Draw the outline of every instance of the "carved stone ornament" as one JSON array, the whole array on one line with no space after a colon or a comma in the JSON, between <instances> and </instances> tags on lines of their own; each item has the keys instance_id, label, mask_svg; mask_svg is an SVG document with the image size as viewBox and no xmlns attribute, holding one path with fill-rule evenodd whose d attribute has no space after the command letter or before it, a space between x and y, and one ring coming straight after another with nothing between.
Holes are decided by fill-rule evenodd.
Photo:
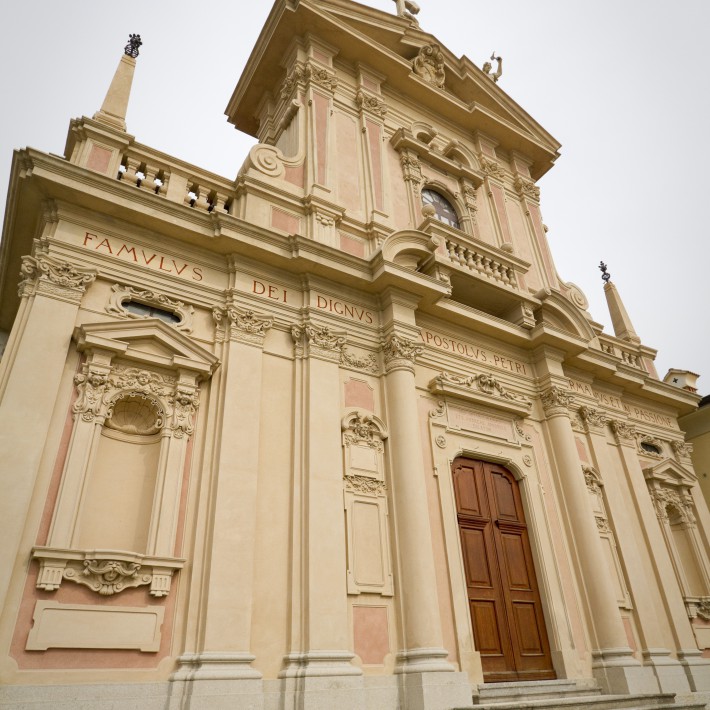
<instances>
[{"instance_id":1,"label":"carved stone ornament","mask_svg":"<svg viewBox=\"0 0 710 710\"><path fill-rule=\"evenodd\" d=\"M446 404L442 401L438 401L436 409L430 410L429 417L432 419L442 418L446 416Z\"/></svg>"},{"instance_id":2,"label":"carved stone ornament","mask_svg":"<svg viewBox=\"0 0 710 710\"><path fill-rule=\"evenodd\" d=\"M636 441L638 434L635 428L630 424L622 420L611 420L611 426L618 443L624 443L636 446Z\"/></svg>"},{"instance_id":3,"label":"carved stone ornament","mask_svg":"<svg viewBox=\"0 0 710 710\"><path fill-rule=\"evenodd\" d=\"M344 479L345 481L345 490L367 495L384 496L387 490L385 482L381 480L367 476L355 475L346 475Z\"/></svg>"},{"instance_id":4,"label":"carved stone ornament","mask_svg":"<svg viewBox=\"0 0 710 710\"><path fill-rule=\"evenodd\" d=\"M388 110L385 101L380 97L367 93L361 89L357 91L356 102L359 109L373 113L380 117L384 117Z\"/></svg>"},{"instance_id":5,"label":"carved stone ornament","mask_svg":"<svg viewBox=\"0 0 710 710\"><path fill-rule=\"evenodd\" d=\"M316 326L308 324L304 326L293 326L291 332L297 357L303 357L306 351L306 345L308 354L340 364L343 350L347 340L345 333L332 331L328 326Z\"/></svg>"},{"instance_id":6,"label":"carved stone ornament","mask_svg":"<svg viewBox=\"0 0 710 710\"><path fill-rule=\"evenodd\" d=\"M679 440L672 440L670 443L673 450L678 457L689 457L693 451L693 444L689 443Z\"/></svg>"},{"instance_id":7,"label":"carved stone ornament","mask_svg":"<svg viewBox=\"0 0 710 710\"><path fill-rule=\"evenodd\" d=\"M159 558L117 551L94 551L63 550L46 547L35 547L32 551L32 557L39 561L40 567L36 587L49 592L57 590L65 579L87 587L101 596L112 596L128 589L150 584L150 595L158 598L167 596L171 587L171 580L175 571L183 568L184 560L176 558Z\"/></svg>"},{"instance_id":8,"label":"carved stone ornament","mask_svg":"<svg viewBox=\"0 0 710 710\"><path fill-rule=\"evenodd\" d=\"M640 454L644 456L658 459L662 459L663 441L660 439L647 434L639 433L637 440L637 447ZM648 448L644 448L643 444L645 444L659 450L657 451L653 451Z\"/></svg>"},{"instance_id":9,"label":"carved stone ornament","mask_svg":"<svg viewBox=\"0 0 710 710\"><path fill-rule=\"evenodd\" d=\"M526 196L531 197L536 200L539 200L540 196L540 190L533 181L520 176L516 176L514 183L517 192L522 196Z\"/></svg>"},{"instance_id":10,"label":"carved stone ornament","mask_svg":"<svg viewBox=\"0 0 710 710\"><path fill-rule=\"evenodd\" d=\"M521 405L526 409L532 408L532 401L524 396L514 393L504 387L500 382L490 375L484 374L465 376L458 375L447 372L443 372L435 378L434 382L442 387L448 384L455 385L465 388L475 388L487 395L492 396L497 396L505 400Z\"/></svg>"},{"instance_id":11,"label":"carved stone ornament","mask_svg":"<svg viewBox=\"0 0 710 710\"><path fill-rule=\"evenodd\" d=\"M574 398L569 391L557 386L553 386L541 394L541 402L546 415L563 414L569 414L568 410L574 402Z\"/></svg>"},{"instance_id":12,"label":"carved stone ornament","mask_svg":"<svg viewBox=\"0 0 710 710\"><path fill-rule=\"evenodd\" d=\"M388 372L395 369L406 368L412 370L417 357L423 352L423 348L417 345L415 342L397 335L392 335L382 348L385 360L385 368Z\"/></svg>"},{"instance_id":13,"label":"carved stone ornament","mask_svg":"<svg viewBox=\"0 0 710 710\"><path fill-rule=\"evenodd\" d=\"M105 309L110 314L124 318L131 318L135 319L146 318L151 316L133 313L127 310L123 304L128 301L136 301L142 304L159 308L172 313L180 318L180 322L174 324L176 329L187 334L192 333L193 326L194 307L178 300L172 299L166 295L155 291L113 284L111 295Z\"/></svg>"},{"instance_id":14,"label":"carved stone ornament","mask_svg":"<svg viewBox=\"0 0 710 710\"><path fill-rule=\"evenodd\" d=\"M710 622L710 597L699 597L697 598L685 598L686 607L688 611L688 614L691 619L698 618L702 619L703 621Z\"/></svg>"},{"instance_id":15,"label":"carved stone ornament","mask_svg":"<svg viewBox=\"0 0 710 710\"><path fill-rule=\"evenodd\" d=\"M427 82L439 88L443 88L445 83L445 75L444 56L437 44L423 46L417 56L413 61L413 70L415 74L423 79Z\"/></svg>"},{"instance_id":16,"label":"carved stone ornament","mask_svg":"<svg viewBox=\"0 0 710 710\"><path fill-rule=\"evenodd\" d=\"M369 353L362 355L357 355L343 348L340 358L340 365L363 371L374 374L379 374L379 366L377 356L373 353Z\"/></svg>"},{"instance_id":17,"label":"carved stone ornament","mask_svg":"<svg viewBox=\"0 0 710 710\"><path fill-rule=\"evenodd\" d=\"M689 495L679 490L668 487L652 487L649 491L655 506L657 515L660 521L671 523L673 518L669 514L669 508L677 515L677 520L683 524L691 526L695 524L695 517L692 510L692 502Z\"/></svg>"},{"instance_id":18,"label":"carved stone ornament","mask_svg":"<svg viewBox=\"0 0 710 710\"><path fill-rule=\"evenodd\" d=\"M522 421L516 420L514 423L516 431L521 438L528 442L530 442L532 438L530 435L525 432L522 425Z\"/></svg>"},{"instance_id":19,"label":"carved stone ornament","mask_svg":"<svg viewBox=\"0 0 710 710\"><path fill-rule=\"evenodd\" d=\"M218 307L213 309L213 317L216 328L216 340L221 341L228 340L258 345L262 345L266 334L273 324L273 318L269 316L258 314L251 310L232 305L225 308Z\"/></svg>"},{"instance_id":20,"label":"carved stone ornament","mask_svg":"<svg viewBox=\"0 0 710 710\"><path fill-rule=\"evenodd\" d=\"M497 161L487 158L481 154L479 156L479 162L482 170L486 175L501 179L502 179L505 173Z\"/></svg>"},{"instance_id":21,"label":"carved stone ornament","mask_svg":"<svg viewBox=\"0 0 710 710\"><path fill-rule=\"evenodd\" d=\"M607 518L603 516L597 515L595 518L595 520L599 534L608 534L612 532Z\"/></svg>"},{"instance_id":22,"label":"carved stone ornament","mask_svg":"<svg viewBox=\"0 0 710 710\"><path fill-rule=\"evenodd\" d=\"M378 418L373 415L364 414L358 411L354 411L344 417L341 423L341 427L343 432L343 442L345 446L358 445L363 445L372 448L381 453L384 449L383 442L388 436L383 424Z\"/></svg>"},{"instance_id":23,"label":"carved stone ornament","mask_svg":"<svg viewBox=\"0 0 710 710\"><path fill-rule=\"evenodd\" d=\"M291 95L296 87L300 84L304 86L310 82L318 84L333 92L338 87L338 79L333 72L317 66L310 62L304 63L297 63L285 80L282 86L281 93L281 98L286 98Z\"/></svg>"},{"instance_id":24,"label":"carved stone ornament","mask_svg":"<svg viewBox=\"0 0 710 710\"><path fill-rule=\"evenodd\" d=\"M38 254L34 256L23 256L20 271L19 297L38 292L78 302L88 286L95 280L97 273L95 269L88 269L77 267L72 264L44 254Z\"/></svg>"},{"instance_id":25,"label":"carved stone ornament","mask_svg":"<svg viewBox=\"0 0 710 710\"><path fill-rule=\"evenodd\" d=\"M589 406L581 406L578 411L579 416L587 431L591 431L602 432L609 422L609 418L601 411Z\"/></svg>"},{"instance_id":26,"label":"carved stone ornament","mask_svg":"<svg viewBox=\"0 0 710 710\"><path fill-rule=\"evenodd\" d=\"M471 217L475 217L478 210L477 199L477 192L475 187L470 184L464 184L462 187L462 196L467 209Z\"/></svg>"}]
</instances>

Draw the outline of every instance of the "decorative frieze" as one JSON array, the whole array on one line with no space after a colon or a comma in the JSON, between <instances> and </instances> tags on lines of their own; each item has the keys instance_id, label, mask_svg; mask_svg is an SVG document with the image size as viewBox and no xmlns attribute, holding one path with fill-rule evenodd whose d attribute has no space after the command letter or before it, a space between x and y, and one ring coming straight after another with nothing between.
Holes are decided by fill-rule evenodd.
<instances>
[{"instance_id":1,"label":"decorative frieze","mask_svg":"<svg viewBox=\"0 0 710 710\"><path fill-rule=\"evenodd\" d=\"M375 114L383 118L386 114L388 109L384 100L380 97L367 93L361 89L357 91L356 102L360 110L367 111Z\"/></svg>"},{"instance_id":2,"label":"decorative frieze","mask_svg":"<svg viewBox=\"0 0 710 710\"><path fill-rule=\"evenodd\" d=\"M416 358L423 352L423 348L419 346L413 341L397 335L392 335L382 348L384 354L385 366L386 372L404 368L413 371Z\"/></svg>"},{"instance_id":3,"label":"decorative frieze","mask_svg":"<svg viewBox=\"0 0 710 710\"><path fill-rule=\"evenodd\" d=\"M143 586L150 585L149 595L158 598L167 596L171 588L171 582L174 572L182 568L185 560L176 558L161 558L116 551L87 551L56 549L48 547L35 547L32 551L32 558L38 561L40 566L36 587L48 592L54 591L60 587L64 579L87 587L101 596L112 596L128 589Z\"/></svg>"},{"instance_id":4,"label":"decorative frieze","mask_svg":"<svg viewBox=\"0 0 710 710\"><path fill-rule=\"evenodd\" d=\"M574 404L574 397L568 390L558 386L551 386L549 389L542 393L540 397L544 411L546 416L553 416L563 414L569 416L569 408Z\"/></svg>"},{"instance_id":5,"label":"decorative frieze","mask_svg":"<svg viewBox=\"0 0 710 710\"><path fill-rule=\"evenodd\" d=\"M423 46L413 61L413 69L414 73L425 81L439 88L444 88L445 82L445 73L444 56L438 44L432 44Z\"/></svg>"},{"instance_id":6,"label":"decorative frieze","mask_svg":"<svg viewBox=\"0 0 710 710\"><path fill-rule=\"evenodd\" d=\"M192 333L193 326L194 307L156 291L144 289L139 289L123 285L113 284L111 295L105 309L107 313L124 318L145 318L150 316L130 312L123 305L129 301L136 301L142 304L159 308L172 313L180 319L175 325L177 329L187 334Z\"/></svg>"},{"instance_id":7,"label":"decorative frieze","mask_svg":"<svg viewBox=\"0 0 710 710\"><path fill-rule=\"evenodd\" d=\"M387 488L385 482L368 476L354 475L347 475L344 477L346 490L365 495L380 496L386 495Z\"/></svg>"},{"instance_id":8,"label":"decorative frieze","mask_svg":"<svg viewBox=\"0 0 710 710\"><path fill-rule=\"evenodd\" d=\"M70 263L45 254L38 254L34 256L23 256L20 271L19 297L24 297L39 292L51 297L55 297L78 303L89 285L95 280L97 273L95 269L80 268Z\"/></svg>"}]
</instances>

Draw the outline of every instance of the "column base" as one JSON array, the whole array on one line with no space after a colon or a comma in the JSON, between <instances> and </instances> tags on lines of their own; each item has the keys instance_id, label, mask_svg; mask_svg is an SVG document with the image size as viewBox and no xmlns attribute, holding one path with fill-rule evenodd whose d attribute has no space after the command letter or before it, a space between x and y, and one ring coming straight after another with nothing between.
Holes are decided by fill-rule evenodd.
<instances>
[{"instance_id":1,"label":"column base","mask_svg":"<svg viewBox=\"0 0 710 710\"><path fill-rule=\"evenodd\" d=\"M644 666L634 657L630 648L624 648L602 649L593 653L592 673L604 693L611 694L654 694L659 692L658 682L651 666Z\"/></svg>"},{"instance_id":2,"label":"column base","mask_svg":"<svg viewBox=\"0 0 710 710\"><path fill-rule=\"evenodd\" d=\"M409 672L399 675L399 691L400 707L410 710L450 710L457 707L464 708L471 707L472 701L472 688L467 674L462 672Z\"/></svg>"},{"instance_id":3,"label":"column base","mask_svg":"<svg viewBox=\"0 0 710 710\"><path fill-rule=\"evenodd\" d=\"M448 653L445 649L435 648L419 648L415 649L398 651L397 658L397 664L394 672L397 674L420 673L453 672L456 668L447 661Z\"/></svg>"},{"instance_id":4,"label":"column base","mask_svg":"<svg viewBox=\"0 0 710 710\"><path fill-rule=\"evenodd\" d=\"M696 648L689 650L683 650L678 652L678 659L686 674L691 690L695 692L710 692L710 659L702 657L702 652Z\"/></svg>"},{"instance_id":5,"label":"column base","mask_svg":"<svg viewBox=\"0 0 710 710\"><path fill-rule=\"evenodd\" d=\"M247 653L227 653L208 652L199 654L185 654L178 659L179 667L171 677L168 710L264 710L264 699L262 678L261 674L249 665L256 657Z\"/></svg>"},{"instance_id":6,"label":"column base","mask_svg":"<svg viewBox=\"0 0 710 710\"><path fill-rule=\"evenodd\" d=\"M311 677L333 677L362 676L362 670L351 663L355 655L348 651L310 651L312 652L287 654L284 658L284 668L279 674L280 679Z\"/></svg>"},{"instance_id":7,"label":"column base","mask_svg":"<svg viewBox=\"0 0 710 710\"><path fill-rule=\"evenodd\" d=\"M665 693L687 694L691 691L690 685L684 668L678 660L670 656L670 651L666 649L648 649L643 651L644 664L650 666L654 671L658 684L660 692Z\"/></svg>"}]
</instances>

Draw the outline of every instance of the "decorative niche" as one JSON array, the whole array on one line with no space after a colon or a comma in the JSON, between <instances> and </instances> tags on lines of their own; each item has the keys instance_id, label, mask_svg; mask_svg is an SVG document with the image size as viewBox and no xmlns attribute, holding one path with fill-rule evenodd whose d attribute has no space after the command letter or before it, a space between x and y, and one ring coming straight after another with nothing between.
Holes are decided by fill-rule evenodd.
<instances>
[{"instance_id":1,"label":"decorative niche","mask_svg":"<svg viewBox=\"0 0 710 710\"><path fill-rule=\"evenodd\" d=\"M66 580L88 587L101 596L111 596L133 587L146 585L154 598L169 595L173 575L185 562L175 555L183 477L190 438L194 433L201 383L210 378L217 365L217 358L162 321L152 318L138 321L87 324L76 329L74 337L78 351L84 354L84 363L74 382L78 396L73 407L73 428L46 546L33 547L32 556L40 563L37 588L53 592Z\"/></svg>"},{"instance_id":2,"label":"decorative niche","mask_svg":"<svg viewBox=\"0 0 710 710\"><path fill-rule=\"evenodd\" d=\"M388 528L387 486L385 477L384 448L388 433L382 421L374 415L354 409L349 411L342 419L344 462L344 497L347 555L347 582L348 594L374 593L386 596L393 596L393 581Z\"/></svg>"}]
</instances>

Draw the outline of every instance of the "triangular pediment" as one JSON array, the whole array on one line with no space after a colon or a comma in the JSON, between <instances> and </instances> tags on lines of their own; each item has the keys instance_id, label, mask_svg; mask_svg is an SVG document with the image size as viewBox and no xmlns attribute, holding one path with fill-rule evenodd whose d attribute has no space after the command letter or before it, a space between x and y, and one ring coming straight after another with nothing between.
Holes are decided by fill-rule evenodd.
<instances>
[{"instance_id":1,"label":"triangular pediment","mask_svg":"<svg viewBox=\"0 0 710 710\"><path fill-rule=\"evenodd\" d=\"M137 362L150 363L172 369L183 369L197 371L209 377L219 364L217 356L195 343L189 338L159 319L150 318L137 321L118 322L114 321L87 324L77 327L73 334L79 351L103 350Z\"/></svg>"},{"instance_id":2,"label":"triangular pediment","mask_svg":"<svg viewBox=\"0 0 710 710\"><path fill-rule=\"evenodd\" d=\"M673 459L667 458L652 466L643 469L644 476L648 482L652 480L667 486L676 487L691 487L696 483L696 479L692 472L686 469Z\"/></svg>"},{"instance_id":3,"label":"triangular pediment","mask_svg":"<svg viewBox=\"0 0 710 710\"><path fill-rule=\"evenodd\" d=\"M258 130L257 112L264 96L275 93L286 74L283 61L294 38L308 35L321 39L337 49L337 60L356 64L365 64L386 78L385 86L414 103L464 127L467 132L478 130L497 141L504 149L520 151L534 161L531 173L536 180L551 167L558 154L559 143L467 57L457 57L435 37L404 18L347 0L276 0L269 16L226 110L229 120L242 130L256 137ZM437 44L444 56L446 80L443 89L427 83L413 72L412 62L424 46Z\"/></svg>"}]
</instances>

